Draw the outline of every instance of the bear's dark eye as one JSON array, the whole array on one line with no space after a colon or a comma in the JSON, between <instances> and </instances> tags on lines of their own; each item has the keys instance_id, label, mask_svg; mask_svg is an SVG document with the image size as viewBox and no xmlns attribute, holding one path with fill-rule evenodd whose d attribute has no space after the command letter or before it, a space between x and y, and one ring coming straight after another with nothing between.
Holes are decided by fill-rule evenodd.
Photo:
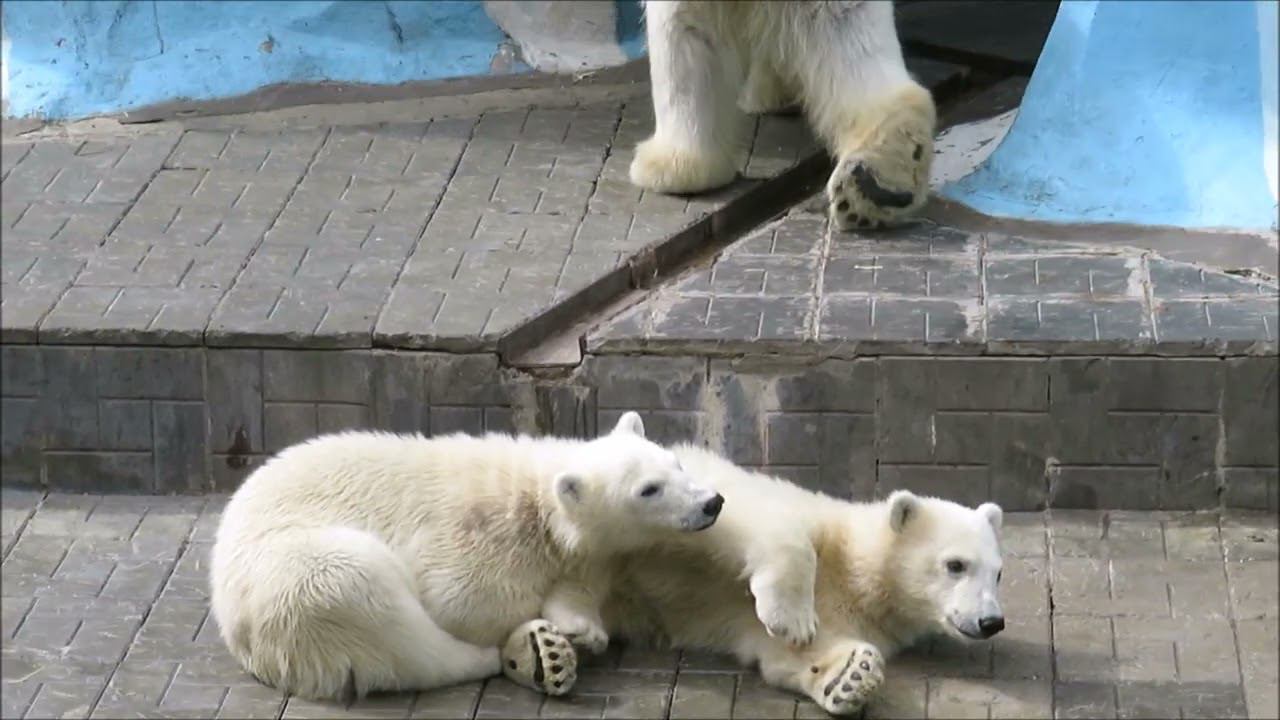
<instances>
[{"instance_id":1,"label":"bear's dark eye","mask_svg":"<svg viewBox=\"0 0 1280 720\"><path fill-rule=\"evenodd\" d=\"M661 492L661 486L656 483L650 483L642 488L640 495L643 497L651 497L656 495Z\"/></svg>"},{"instance_id":2,"label":"bear's dark eye","mask_svg":"<svg viewBox=\"0 0 1280 720\"><path fill-rule=\"evenodd\" d=\"M949 573L957 575L965 571L966 565L962 560L951 560L946 563L946 567Z\"/></svg>"},{"instance_id":3,"label":"bear's dark eye","mask_svg":"<svg viewBox=\"0 0 1280 720\"><path fill-rule=\"evenodd\" d=\"M1000 583L1002 578L1002 570L997 572L997 583Z\"/></svg>"}]
</instances>

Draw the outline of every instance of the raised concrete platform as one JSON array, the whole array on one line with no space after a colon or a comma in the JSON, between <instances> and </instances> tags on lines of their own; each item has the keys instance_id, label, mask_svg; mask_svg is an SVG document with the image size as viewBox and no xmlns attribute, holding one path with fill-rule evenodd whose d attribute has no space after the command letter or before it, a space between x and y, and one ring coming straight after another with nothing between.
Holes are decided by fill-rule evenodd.
<instances>
[{"instance_id":1,"label":"raised concrete platform","mask_svg":"<svg viewBox=\"0 0 1280 720\"><path fill-rule=\"evenodd\" d=\"M350 708L304 701L260 685L236 666L221 644L207 602L207 561L223 498L97 497L3 490L3 688L0 712L6 718L80 717L243 718L825 718L812 702L765 686L757 675L720 656L617 646L588 661L571 696L554 700L497 679L432 692L377 695ZM943 640L889 661L886 688L867 716L925 718L986 717L1042 718L1193 717L1266 719L1277 717L1277 535L1274 515L1234 513L1113 513L1056 511L1005 515L1002 597L1008 628L989 643L965 645Z\"/></svg>"},{"instance_id":2,"label":"raised concrete platform","mask_svg":"<svg viewBox=\"0 0 1280 720\"><path fill-rule=\"evenodd\" d=\"M907 486L963 500L996 499L1009 509L1277 507L1277 333L1274 259L1228 237L1184 247L1138 235L1040 237L1033 228L981 228L953 219L877 236L831 235L806 203L830 167L796 118L761 118L739 183L715 195L679 199L639 192L625 180L629 154L651 120L643 84L453 102L292 111L126 127L56 128L4 140L3 192L2 398L4 483L73 490L193 493L232 489L263 457L318 432L358 426L424 432L507 430L589 435L627 409L639 409L657 439L708 442L738 460L840 495L866 497ZM939 92L963 87L964 69L922 61L915 68Z\"/></svg>"}]
</instances>

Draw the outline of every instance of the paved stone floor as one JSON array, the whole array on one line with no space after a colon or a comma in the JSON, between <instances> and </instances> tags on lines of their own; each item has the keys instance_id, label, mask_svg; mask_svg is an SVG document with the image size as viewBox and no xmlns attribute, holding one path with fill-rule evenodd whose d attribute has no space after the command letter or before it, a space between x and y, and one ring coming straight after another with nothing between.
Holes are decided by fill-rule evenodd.
<instances>
[{"instance_id":1,"label":"paved stone floor","mask_svg":"<svg viewBox=\"0 0 1280 720\"><path fill-rule=\"evenodd\" d=\"M221 645L207 606L206 566L223 496L176 498L50 494L3 490L3 717L265 717L565 717L708 718L822 717L823 713L811 703L765 687L756 675L715 656L616 647L585 669L571 698L553 701L498 680L433 692L375 697L348 710L289 698L257 684L237 668ZM948 642L916 650L890 664L888 688L872 717L1278 717L1277 527L1274 515L1053 512L1009 515L1003 600L1009 628L992 643L964 646Z\"/></svg>"},{"instance_id":2,"label":"paved stone floor","mask_svg":"<svg viewBox=\"0 0 1280 720\"><path fill-rule=\"evenodd\" d=\"M1123 244L1039 239L1000 232L969 232L927 223L895 232L848 235L830 231L820 195L736 242L708 266L693 268L590 335L587 348L594 352L737 354L755 351L849 357L876 353L1051 354L1145 354L1214 355L1222 353L1274 353L1280 330L1276 279L1166 259L1155 253Z\"/></svg>"},{"instance_id":3,"label":"paved stone floor","mask_svg":"<svg viewBox=\"0 0 1280 720\"><path fill-rule=\"evenodd\" d=\"M466 117L404 118L360 125L273 128L234 118L192 128L176 122L84 135L6 139L3 149L3 338L5 342L341 347L387 346L458 351L491 350L501 335L579 290L647 247L708 215L758 181L791 166L813 143L800 118L769 117L758 120L741 181L721 192L687 198L642 192L626 176L634 146L652 130L652 114L646 99L574 106L500 110Z\"/></svg>"}]
</instances>

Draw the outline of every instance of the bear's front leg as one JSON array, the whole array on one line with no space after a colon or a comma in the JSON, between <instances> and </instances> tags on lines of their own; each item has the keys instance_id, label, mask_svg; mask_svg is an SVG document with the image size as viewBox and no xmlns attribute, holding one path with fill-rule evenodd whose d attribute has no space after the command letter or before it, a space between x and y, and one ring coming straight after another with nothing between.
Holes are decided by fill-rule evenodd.
<instances>
[{"instance_id":1,"label":"bear's front leg","mask_svg":"<svg viewBox=\"0 0 1280 720\"><path fill-rule=\"evenodd\" d=\"M654 191L679 194L701 192L729 184L737 176L742 116L736 105L736 83L729 76L730 67L722 59L713 28L706 26L706 9L679 2L646 2L645 12L655 124L654 135L637 145L629 173L632 184Z\"/></svg>"},{"instance_id":2,"label":"bear's front leg","mask_svg":"<svg viewBox=\"0 0 1280 720\"><path fill-rule=\"evenodd\" d=\"M806 645L812 641L817 630L818 620L815 604L816 555L811 546L804 546L779 555L750 573L749 588L755 600L756 614L771 637L779 637L795 645Z\"/></svg>"},{"instance_id":3,"label":"bear's front leg","mask_svg":"<svg viewBox=\"0 0 1280 720\"><path fill-rule=\"evenodd\" d=\"M909 77L894 24L892 3L882 2L830 2L818 4L804 16L796 31L804 36L805 57L792 60L802 88L805 108L815 131L835 157L838 163L825 188L833 224L842 230L888 226L906 218L923 206L927 198L937 112L929 91Z\"/></svg>"},{"instance_id":4,"label":"bear's front leg","mask_svg":"<svg viewBox=\"0 0 1280 720\"><path fill-rule=\"evenodd\" d=\"M827 184L826 191L831 222L842 231L890 226L913 214L923 206L928 196L935 124L935 107L927 89L913 84L867 108L835 138L837 164Z\"/></svg>"},{"instance_id":5,"label":"bear's front leg","mask_svg":"<svg viewBox=\"0 0 1280 720\"><path fill-rule=\"evenodd\" d=\"M604 597L603 587L593 587L577 580L563 579L554 585L543 602L543 616L556 626L575 645L598 654L608 648L609 637L600 614L600 598Z\"/></svg>"},{"instance_id":6,"label":"bear's front leg","mask_svg":"<svg viewBox=\"0 0 1280 720\"><path fill-rule=\"evenodd\" d=\"M806 694L825 710L834 715L853 715L862 710L880 689L884 681L884 657L873 644L855 640L845 640L828 645L823 649L797 653L770 653L760 661L760 668L765 681L777 686Z\"/></svg>"}]
</instances>

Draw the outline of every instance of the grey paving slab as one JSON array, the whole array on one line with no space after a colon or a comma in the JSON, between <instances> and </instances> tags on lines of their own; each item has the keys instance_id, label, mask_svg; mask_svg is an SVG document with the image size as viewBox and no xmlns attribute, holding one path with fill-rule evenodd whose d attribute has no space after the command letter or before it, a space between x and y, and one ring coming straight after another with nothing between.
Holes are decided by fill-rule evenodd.
<instances>
[{"instance_id":1,"label":"grey paving slab","mask_svg":"<svg viewBox=\"0 0 1280 720\"><path fill-rule=\"evenodd\" d=\"M90 139L57 137L5 144L3 247L5 257L0 322L5 343L338 348L381 346L471 351L493 350L499 338L617 268L634 254L707 217L750 186L795 164L813 145L800 118L761 118L741 182L723 192L692 198L663 196L636 190L626 176L634 144L650 132L653 116L646 100L562 108L531 108L478 115L360 125L274 129L235 125L189 128L173 123Z\"/></svg>"},{"instance_id":2,"label":"grey paving slab","mask_svg":"<svg viewBox=\"0 0 1280 720\"><path fill-rule=\"evenodd\" d=\"M576 691L564 698L549 699L497 679L427 692L376 695L351 707L304 701L260 685L238 668L222 646L207 604L207 558L224 495L199 498L51 494L4 490L4 533L14 544L3 560L4 717L384 717L407 718L539 717L554 718L647 717L698 718L825 717L810 701L766 686L755 672L717 655L614 645L604 655L585 658ZM1007 514L1002 598L1009 627L989 644L964 644L942 639L925 643L890 661L886 687L868 717L1272 717L1277 715L1277 534L1274 516L1260 513L1055 512Z\"/></svg>"},{"instance_id":3,"label":"grey paving slab","mask_svg":"<svg viewBox=\"0 0 1280 720\"><path fill-rule=\"evenodd\" d=\"M1280 302L1275 279L1242 277L1220 270L1163 259L1148 251L961 230L925 223L898 230L863 235L833 231L808 202L735 243L707 266L694 268L594 330L587 341L590 352L734 355L756 352L847 357L871 354L1073 355L1080 354L1274 355L1279 345L1276 332Z\"/></svg>"}]
</instances>

